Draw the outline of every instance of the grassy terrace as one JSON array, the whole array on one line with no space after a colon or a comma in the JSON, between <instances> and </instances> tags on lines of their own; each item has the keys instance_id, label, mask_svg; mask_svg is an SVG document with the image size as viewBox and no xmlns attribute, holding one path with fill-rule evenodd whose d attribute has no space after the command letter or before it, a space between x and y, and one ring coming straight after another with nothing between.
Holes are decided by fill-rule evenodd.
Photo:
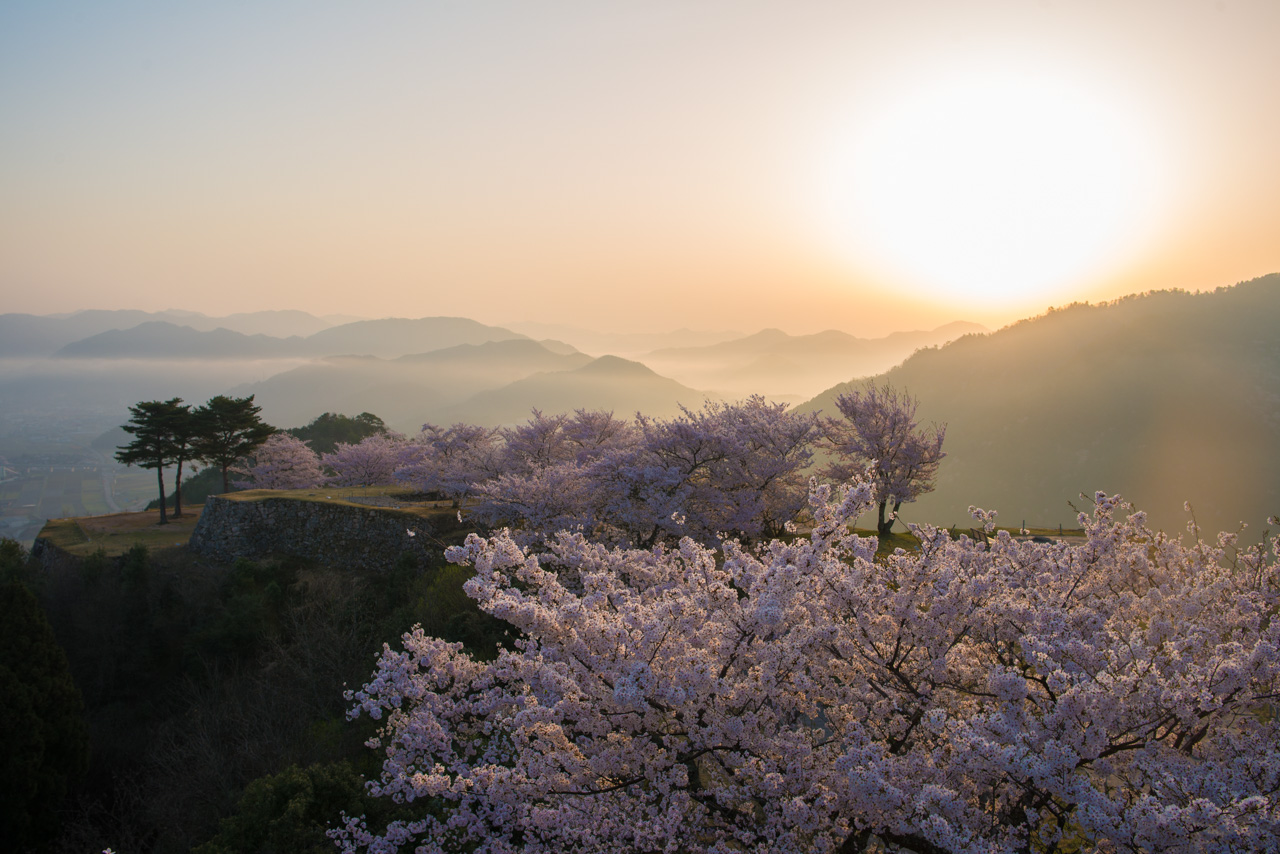
<instances>
[{"instance_id":1,"label":"grassy terrace","mask_svg":"<svg viewBox=\"0 0 1280 854\"><path fill-rule=\"evenodd\" d=\"M355 507L375 507L395 510L422 517L438 515L444 510L451 510L451 504L447 501L425 501L415 490L399 487L323 487L313 489L291 490L247 490L227 494L220 497L239 502L284 498L306 502Z\"/></svg>"},{"instance_id":2,"label":"grassy terrace","mask_svg":"<svg viewBox=\"0 0 1280 854\"><path fill-rule=\"evenodd\" d=\"M159 525L159 510L52 519L45 524L39 536L71 554L85 556L101 549L109 556L124 554L135 545L141 544L152 550L186 545L202 508L185 506L182 518L174 519L170 512L168 524ZM357 508L378 507L422 518L436 517L438 528L440 519L453 520L454 512L448 501L421 501L413 490L394 487L337 488L298 490L251 490L231 493L221 497L238 502L284 499Z\"/></svg>"},{"instance_id":3,"label":"grassy terrace","mask_svg":"<svg viewBox=\"0 0 1280 854\"><path fill-rule=\"evenodd\" d=\"M159 511L130 512L75 518L50 519L38 535L71 554L85 556L101 549L109 556L122 555L135 545L142 544L152 551L186 544L199 516L200 507L184 509L184 515L178 519L171 519L168 525L159 525Z\"/></svg>"}]
</instances>

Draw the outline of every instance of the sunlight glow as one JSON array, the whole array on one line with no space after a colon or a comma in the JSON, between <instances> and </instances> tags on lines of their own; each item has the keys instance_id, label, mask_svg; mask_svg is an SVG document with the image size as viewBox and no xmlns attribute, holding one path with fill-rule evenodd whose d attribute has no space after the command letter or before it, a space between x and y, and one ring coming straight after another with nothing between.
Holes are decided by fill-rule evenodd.
<instances>
[{"instance_id":1,"label":"sunlight glow","mask_svg":"<svg viewBox=\"0 0 1280 854\"><path fill-rule=\"evenodd\" d=\"M885 105L877 115L838 134L825 167L826 203L835 240L852 259L911 287L920 297L970 300L982 304L1034 304L1077 289L1087 277L1107 274L1141 249L1153 229L1161 204L1164 170L1158 160L1156 140L1146 137L1136 119L1098 94L1056 78L986 73L945 78Z\"/></svg>"}]
</instances>

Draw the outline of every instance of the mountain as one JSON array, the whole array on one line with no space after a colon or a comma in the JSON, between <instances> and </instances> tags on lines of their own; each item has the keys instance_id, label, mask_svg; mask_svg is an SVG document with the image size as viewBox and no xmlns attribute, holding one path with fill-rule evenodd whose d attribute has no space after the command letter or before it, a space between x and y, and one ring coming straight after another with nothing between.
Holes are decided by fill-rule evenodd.
<instances>
[{"instance_id":1,"label":"mountain","mask_svg":"<svg viewBox=\"0 0 1280 854\"><path fill-rule=\"evenodd\" d=\"M151 313L137 311L105 311L94 310L78 312L65 316L42 316L12 313L0 315L0 357L18 357L27 358L48 356L69 343L113 329L126 328L156 319Z\"/></svg>"},{"instance_id":2,"label":"mountain","mask_svg":"<svg viewBox=\"0 0 1280 854\"><path fill-rule=\"evenodd\" d=\"M173 321L203 331L211 331L220 327L248 335L262 334L280 338L306 337L332 327L362 319L343 315L318 317L299 310L268 310L253 312L232 314L219 317L209 317L196 313L164 312L173 315L184 314L188 316Z\"/></svg>"},{"instance_id":3,"label":"mountain","mask_svg":"<svg viewBox=\"0 0 1280 854\"><path fill-rule=\"evenodd\" d=\"M705 394L656 373L645 365L613 356L603 356L575 369L538 373L496 389L480 392L445 410L434 420L438 423L466 422L491 426L516 424L525 421L533 408L549 413L571 412L577 409L608 410L621 418L630 419L638 412L655 417L670 417L678 414L680 404L693 408L700 407L706 398Z\"/></svg>"},{"instance_id":4,"label":"mountain","mask_svg":"<svg viewBox=\"0 0 1280 854\"><path fill-rule=\"evenodd\" d=\"M1075 513L1066 503L1099 490L1122 494L1168 531L1181 530L1187 519L1182 502L1190 501L1204 530L1234 529L1241 520L1260 530L1268 516L1280 510L1280 285L1280 273L1209 293L1155 292L1102 305L1074 304L987 335L969 335L937 349L923 350L880 377L919 398L919 419L948 423L945 450L935 492L904 508L904 519L967 526L969 504L1000 511L1002 523L1074 524ZM834 398L851 384L834 387L800 408L835 414Z\"/></svg>"},{"instance_id":5,"label":"mountain","mask_svg":"<svg viewBox=\"0 0 1280 854\"><path fill-rule=\"evenodd\" d=\"M52 355L59 358L114 359L123 358L146 359L239 359L282 358L297 355L303 340L299 338L282 339L259 334L249 335L221 328L205 332L163 321L148 321L126 330L113 329L67 344Z\"/></svg>"},{"instance_id":6,"label":"mountain","mask_svg":"<svg viewBox=\"0 0 1280 854\"><path fill-rule=\"evenodd\" d=\"M758 393L777 399L804 399L835 383L883 372L923 347L936 346L966 334L988 331L978 323L954 322L934 330L897 332L878 339L864 339L833 330L797 337L771 328L746 337L705 346L660 349L641 356L640 360L659 372L683 383L736 396Z\"/></svg>"},{"instance_id":7,"label":"mountain","mask_svg":"<svg viewBox=\"0 0 1280 854\"><path fill-rule=\"evenodd\" d=\"M428 317L417 319L394 318L353 322L321 331L305 339L303 349L306 354L319 356L353 354L369 355L388 358L443 349L464 344L477 344L528 337L503 328L488 326L467 318L445 317Z\"/></svg>"},{"instance_id":8,"label":"mountain","mask_svg":"<svg viewBox=\"0 0 1280 854\"><path fill-rule=\"evenodd\" d=\"M107 330L63 346L53 355L66 358L239 359L318 357L338 355L368 355L386 358L468 344L524 338L517 333L462 318L391 319L358 321L324 329L307 337L280 338L259 334L248 335L222 328L205 331L165 321L146 321L129 328Z\"/></svg>"},{"instance_id":9,"label":"mountain","mask_svg":"<svg viewBox=\"0 0 1280 854\"><path fill-rule=\"evenodd\" d=\"M248 335L262 334L277 337L307 336L340 323L350 322L353 318L330 316L321 319L302 311L265 311L233 314L222 317L211 317L195 312L179 311L147 312L135 310L85 310L67 314L42 316L23 314L0 314L0 357L34 358L51 355L66 345L112 330L129 330L147 322L160 321L207 333L220 328Z\"/></svg>"},{"instance_id":10,"label":"mountain","mask_svg":"<svg viewBox=\"0 0 1280 854\"><path fill-rule=\"evenodd\" d=\"M540 371L562 371L588 364L590 357L576 352L558 352L529 339L515 339L477 344L463 344L440 350L388 360L370 356L334 356L231 390L234 396L254 394L267 422L283 427L303 425L325 411L354 415L364 411L375 413L394 429L415 433L425 421L436 419L440 410L461 402L479 391L497 388Z\"/></svg>"}]
</instances>

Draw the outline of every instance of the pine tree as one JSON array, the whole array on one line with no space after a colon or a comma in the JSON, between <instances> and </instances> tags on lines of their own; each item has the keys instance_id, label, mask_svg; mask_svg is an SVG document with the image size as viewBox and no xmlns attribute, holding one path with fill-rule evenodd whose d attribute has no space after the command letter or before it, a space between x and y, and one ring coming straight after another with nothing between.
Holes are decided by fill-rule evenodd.
<instances>
[{"instance_id":1,"label":"pine tree","mask_svg":"<svg viewBox=\"0 0 1280 854\"><path fill-rule=\"evenodd\" d=\"M189 406L183 405L180 397L166 401L144 401L130 407L131 420L121 428L135 437L132 442L119 448L115 456L118 461L127 465L136 465L157 471L160 505L160 524L167 524L163 468L189 458L186 440L179 440L177 436L189 436L189 427L192 415ZM175 506L175 516L180 515L180 504Z\"/></svg>"},{"instance_id":2,"label":"pine tree","mask_svg":"<svg viewBox=\"0 0 1280 854\"><path fill-rule=\"evenodd\" d=\"M196 424L195 454L199 458L219 467L222 473L224 491L230 492L229 470L232 464L249 454L276 432L275 428L263 422L258 415L262 408L253 404L254 396L233 398L220 395L212 398L195 412Z\"/></svg>"}]
</instances>

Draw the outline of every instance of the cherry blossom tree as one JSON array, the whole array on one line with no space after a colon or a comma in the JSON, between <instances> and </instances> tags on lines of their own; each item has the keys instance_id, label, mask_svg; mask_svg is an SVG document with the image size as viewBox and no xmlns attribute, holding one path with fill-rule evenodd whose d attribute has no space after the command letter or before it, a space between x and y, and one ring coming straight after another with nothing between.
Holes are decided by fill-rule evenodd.
<instances>
[{"instance_id":1,"label":"cherry blossom tree","mask_svg":"<svg viewBox=\"0 0 1280 854\"><path fill-rule=\"evenodd\" d=\"M810 444L816 435L816 418L787 412L786 406L755 397L734 404L710 402L700 410L684 409L680 416L665 421L638 416L633 429L605 414L583 412L549 418L536 411L528 423L506 433L505 473L475 490L482 503L475 509L476 518L493 525L519 525L526 535L548 535L564 527L578 528L599 539L650 546L660 539L688 534L706 543L725 535L752 538L775 534L804 507L808 485L801 472L811 458Z\"/></svg>"},{"instance_id":2,"label":"cherry blossom tree","mask_svg":"<svg viewBox=\"0 0 1280 854\"><path fill-rule=\"evenodd\" d=\"M507 428L499 431L503 444L503 458L502 465L504 473L525 474L567 462L575 458L577 449L569 440L564 428L569 420L568 414L547 416L535 408L527 422L514 428Z\"/></svg>"},{"instance_id":3,"label":"cherry blossom tree","mask_svg":"<svg viewBox=\"0 0 1280 854\"><path fill-rule=\"evenodd\" d=\"M612 411L578 409L562 428L568 441L575 450L575 460L581 464L585 464L606 454L634 446L640 438L634 424L615 418Z\"/></svg>"},{"instance_id":4,"label":"cherry blossom tree","mask_svg":"<svg viewBox=\"0 0 1280 854\"><path fill-rule=\"evenodd\" d=\"M304 441L286 433L275 433L258 446L246 463L245 467L237 469L247 479L235 481L236 487L259 489L303 489L318 486L324 479L319 457Z\"/></svg>"},{"instance_id":5,"label":"cherry blossom tree","mask_svg":"<svg viewBox=\"0 0 1280 854\"><path fill-rule=\"evenodd\" d=\"M408 459L395 473L396 480L428 493L438 493L450 499L457 507L480 484L503 473L502 449L496 430L457 422L446 429L426 423L420 434L414 438Z\"/></svg>"},{"instance_id":6,"label":"cherry blossom tree","mask_svg":"<svg viewBox=\"0 0 1280 854\"><path fill-rule=\"evenodd\" d=\"M320 456L321 464L333 473L326 478L326 482L338 486L377 486L390 485L396 482L395 474L398 469L412 460L407 438L398 432L374 433L355 444L338 443L334 451Z\"/></svg>"},{"instance_id":7,"label":"cherry blossom tree","mask_svg":"<svg viewBox=\"0 0 1280 854\"><path fill-rule=\"evenodd\" d=\"M1081 544L1022 542L1002 532L977 541L918 526L921 550L876 561L876 539L852 536L848 526L877 500L871 474L845 490L815 486L809 499L815 525L809 538L745 549L732 540L715 552L685 537L677 548L617 549L565 532L532 555L503 533L449 550L450 560L475 567L466 589L482 609L519 629L518 640L486 662L416 629L403 637L404 651L384 648L372 681L348 695L355 714L382 721L372 745L386 754L372 794L419 806L418 817L375 828L352 816L334 834L344 851L449 852L854 852L884 842L914 852L1259 851L1280 848L1280 720L1271 706L1280 685L1278 541L1243 551L1229 534L1212 543L1155 533L1118 498L1098 494ZM990 533L995 515L975 510Z\"/></svg>"},{"instance_id":8,"label":"cherry blossom tree","mask_svg":"<svg viewBox=\"0 0 1280 854\"><path fill-rule=\"evenodd\" d=\"M839 395L836 402L844 419L825 419L826 443L840 458L823 473L832 480L840 483L870 463L874 463L874 482L878 492L877 513L877 532L880 537L888 537L901 505L931 491L939 462L945 455L942 450L946 425L919 426L916 421L917 400L887 383L878 386L871 382L865 388Z\"/></svg>"},{"instance_id":9,"label":"cherry blossom tree","mask_svg":"<svg viewBox=\"0 0 1280 854\"><path fill-rule=\"evenodd\" d=\"M521 529L518 536L524 543L566 528L586 530L598 537L609 537L612 529L602 516L605 492L610 488L609 478L602 475L620 455L633 451L642 436L632 425L614 418L611 412L578 410L572 415L547 416L535 409L528 422L513 429L503 430L502 474L475 487L476 504L471 517L490 526L515 525ZM605 456L612 461L598 465Z\"/></svg>"},{"instance_id":10,"label":"cherry blossom tree","mask_svg":"<svg viewBox=\"0 0 1280 854\"><path fill-rule=\"evenodd\" d=\"M816 436L816 419L788 412L786 407L756 396L736 403L707 402L701 410L684 409L680 416L666 420L637 417L641 441L630 451L603 458L593 471L607 502L602 514L628 533L632 543L649 547L664 537L688 535L706 544L727 536L751 539L777 534L804 506L808 484L801 474L811 457L810 443Z\"/></svg>"}]
</instances>

